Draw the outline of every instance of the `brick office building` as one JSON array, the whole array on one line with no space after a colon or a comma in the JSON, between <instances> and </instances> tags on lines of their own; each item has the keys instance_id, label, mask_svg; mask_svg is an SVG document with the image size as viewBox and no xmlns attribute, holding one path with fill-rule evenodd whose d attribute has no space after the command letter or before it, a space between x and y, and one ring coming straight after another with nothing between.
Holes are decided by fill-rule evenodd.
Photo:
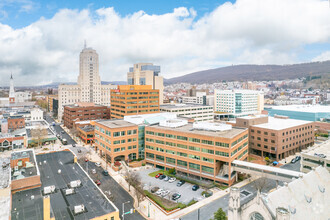
<instances>
[{"instance_id":1,"label":"brick office building","mask_svg":"<svg viewBox=\"0 0 330 220\"><path fill-rule=\"evenodd\" d=\"M21 116L11 116L7 118L8 124L8 129L12 131L18 129L24 128L25 126L25 119Z\"/></svg>"},{"instance_id":2,"label":"brick office building","mask_svg":"<svg viewBox=\"0 0 330 220\"><path fill-rule=\"evenodd\" d=\"M116 118L120 119L127 115L147 114L152 113L156 113L160 111L159 106L159 89L152 89L152 85L121 85L115 90L111 90L111 118Z\"/></svg>"},{"instance_id":3,"label":"brick office building","mask_svg":"<svg viewBox=\"0 0 330 220\"><path fill-rule=\"evenodd\" d=\"M241 127L249 127L249 147L250 153L263 157L268 157L279 160L294 154L314 144L314 126L313 122L300 120L290 119L287 117L279 116L275 117L261 116L247 116L236 119L236 126Z\"/></svg>"},{"instance_id":4,"label":"brick office building","mask_svg":"<svg viewBox=\"0 0 330 220\"><path fill-rule=\"evenodd\" d=\"M85 103L79 102L81 103L77 103L74 105L69 105L64 107L64 112L63 116L64 124L67 128L73 128L74 123L78 121L92 120L101 119L108 119L110 118L110 114L109 110L110 109L105 106L99 105L92 103Z\"/></svg>"}]
</instances>

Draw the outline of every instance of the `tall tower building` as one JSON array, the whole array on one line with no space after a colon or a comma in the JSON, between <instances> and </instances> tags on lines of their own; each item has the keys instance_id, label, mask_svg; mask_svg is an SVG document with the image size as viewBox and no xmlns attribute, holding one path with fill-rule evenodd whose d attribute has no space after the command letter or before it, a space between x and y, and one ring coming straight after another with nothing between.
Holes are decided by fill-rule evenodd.
<instances>
[{"instance_id":1,"label":"tall tower building","mask_svg":"<svg viewBox=\"0 0 330 220\"><path fill-rule=\"evenodd\" d=\"M78 79L76 85L67 85L63 84L59 86L58 91L58 119L62 121L64 110L64 105L70 105L74 104L78 102L86 102L98 104L108 106L110 106L110 90L118 87L110 84L106 85L101 85L101 81L99 73L99 59L98 55L95 50L91 48L86 48L86 42L84 47L80 54L79 65L79 74Z\"/></svg>"},{"instance_id":2,"label":"tall tower building","mask_svg":"<svg viewBox=\"0 0 330 220\"><path fill-rule=\"evenodd\" d=\"M11 73L10 83L9 98L9 102L10 104L15 103L15 93L14 86L13 77Z\"/></svg>"},{"instance_id":3,"label":"tall tower building","mask_svg":"<svg viewBox=\"0 0 330 220\"><path fill-rule=\"evenodd\" d=\"M134 66L129 68L129 72L127 74L127 80L129 85L151 85L153 90L154 89L158 89L159 91L159 104L163 104L163 92L164 88L163 83L163 77L159 76L160 70L160 66L156 66L151 63L136 63L138 64L134 64Z\"/></svg>"},{"instance_id":4,"label":"tall tower building","mask_svg":"<svg viewBox=\"0 0 330 220\"><path fill-rule=\"evenodd\" d=\"M83 102L93 102L97 104L100 104L101 100L101 82L99 72L99 60L98 55L94 49L90 48L86 48L86 45L85 47L80 54L80 64L79 68L78 85L80 85L81 89L81 95L80 100Z\"/></svg>"}]
</instances>

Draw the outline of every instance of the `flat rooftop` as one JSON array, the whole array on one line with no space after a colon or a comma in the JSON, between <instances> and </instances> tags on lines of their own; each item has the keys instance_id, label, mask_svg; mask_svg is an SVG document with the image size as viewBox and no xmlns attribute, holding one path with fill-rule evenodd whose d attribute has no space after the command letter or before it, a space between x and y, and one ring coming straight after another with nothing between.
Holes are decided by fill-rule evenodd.
<instances>
[{"instance_id":1,"label":"flat rooftop","mask_svg":"<svg viewBox=\"0 0 330 220\"><path fill-rule=\"evenodd\" d=\"M0 189L3 189L9 187L10 183L10 159L9 157L7 158L0 157L0 166L1 164L0 171Z\"/></svg>"},{"instance_id":2,"label":"flat rooftop","mask_svg":"<svg viewBox=\"0 0 330 220\"><path fill-rule=\"evenodd\" d=\"M245 119L254 119L259 118L268 117L268 115L250 115L246 116L243 116L238 118Z\"/></svg>"},{"instance_id":3,"label":"flat rooftop","mask_svg":"<svg viewBox=\"0 0 330 220\"><path fill-rule=\"evenodd\" d=\"M323 112L328 113L330 112L330 105L287 105L285 106L271 106L272 109L277 110L294 111L302 112L315 113Z\"/></svg>"},{"instance_id":4,"label":"flat rooftop","mask_svg":"<svg viewBox=\"0 0 330 220\"><path fill-rule=\"evenodd\" d=\"M50 194L51 212L56 220L73 219L71 213L74 208L74 206L83 204L88 211L74 216L74 219L92 219L118 210L112 203L111 203L77 163L73 163L74 155L69 151L61 151L59 152L37 155L36 158L39 165L42 187L18 192L12 195L12 220L18 220L22 219L29 220L43 220L43 198L42 191L44 187L55 185L56 189L54 193ZM80 180L83 185L75 189L75 194L66 195L60 190L67 189L70 181ZM31 199L31 195L34 195L34 199ZM59 175L58 170L62 170Z\"/></svg>"},{"instance_id":5,"label":"flat rooftop","mask_svg":"<svg viewBox=\"0 0 330 220\"><path fill-rule=\"evenodd\" d=\"M88 126L80 127L79 126L80 129L86 132L94 131L94 126L90 125L86 125Z\"/></svg>"},{"instance_id":6,"label":"flat rooftop","mask_svg":"<svg viewBox=\"0 0 330 220\"><path fill-rule=\"evenodd\" d=\"M312 155L313 155L314 157L315 153L320 154L322 154L326 156L326 159L330 160L330 139L329 139L326 141L321 143L308 148L308 149L302 151L303 154Z\"/></svg>"},{"instance_id":7,"label":"flat rooftop","mask_svg":"<svg viewBox=\"0 0 330 220\"><path fill-rule=\"evenodd\" d=\"M32 150L26 150L24 151L16 151L11 153L11 161L15 160L22 161L26 161L26 158L29 158L27 162L18 162L16 167L16 164L11 170L11 178L12 180L16 180L25 178L37 175L39 175L38 169L36 164L34 151Z\"/></svg>"},{"instance_id":8,"label":"flat rooftop","mask_svg":"<svg viewBox=\"0 0 330 220\"><path fill-rule=\"evenodd\" d=\"M212 107L212 108L214 107L210 105L194 104L190 104L186 103L188 104L172 104L160 105L160 109L170 109L168 110L174 109L191 108L201 108Z\"/></svg>"},{"instance_id":9,"label":"flat rooftop","mask_svg":"<svg viewBox=\"0 0 330 220\"><path fill-rule=\"evenodd\" d=\"M133 126L137 125L126 121L122 119L118 119L120 120L104 120L96 121L100 124L110 128L119 128L131 126Z\"/></svg>"},{"instance_id":10,"label":"flat rooftop","mask_svg":"<svg viewBox=\"0 0 330 220\"><path fill-rule=\"evenodd\" d=\"M197 129L193 128L193 124L192 123L188 123L188 124L178 127L166 127L158 125L153 125L149 126L152 127L157 128L165 130L182 132L192 134L209 136L218 137L227 138L231 139L247 130L247 128L241 128L233 127L232 129L223 131L217 131L205 130Z\"/></svg>"},{"instance_id":11,"label":"flat rooftop","mask_svg":"<svg viewBox=\"0 0 330 220\"><path fill-rule=\"evenodd\" d=\"M270 117L268 117L268 123L253 125L252 127L262 128L274 130L281 130L303 125L308 124L313 122L309 121L300 120L292 119L285 119Z\"/></svg>"}]
</instances>

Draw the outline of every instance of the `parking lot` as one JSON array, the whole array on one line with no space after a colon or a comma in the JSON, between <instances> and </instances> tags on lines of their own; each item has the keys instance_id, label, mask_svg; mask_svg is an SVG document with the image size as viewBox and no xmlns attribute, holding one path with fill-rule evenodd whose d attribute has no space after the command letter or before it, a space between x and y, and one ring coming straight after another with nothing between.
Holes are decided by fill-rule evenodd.
<instances>
[{"instance_id":1,"label":"parking lot","mask_svg":"<svg viewBox=\"0 0 330 220\"><path fill-rule=\"evenodd\" d=\"M187 204L193 199L197 201L204 199L204 197L200 194L205 190L201 188L200 187L197 191L193 191L192 188L193 185L187 182L180 187L176 186L179 181L180 180L173 181L175 182L170 183L166 181L158 179L154 177L150 177L148 174L155 171L159 170L160 169L151 168L147 169L138 171L139 174L142 182L145 186L144 188L150 191L153 187L158 187L165 190L169 190L170 192L169 196L171 196L175 193L177 193L181 194L181 198L177 199L179 200L177 201L182 203ZM172 197L167 196L165 196L166 200L167 199Z\"/></svg>"}]
</instances>

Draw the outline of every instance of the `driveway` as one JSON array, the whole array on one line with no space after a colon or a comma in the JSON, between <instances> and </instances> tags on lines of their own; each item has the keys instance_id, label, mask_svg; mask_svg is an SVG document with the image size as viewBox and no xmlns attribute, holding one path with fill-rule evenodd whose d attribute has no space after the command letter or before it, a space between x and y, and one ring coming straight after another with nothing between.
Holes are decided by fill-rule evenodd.
<instances>
[{"instance_id":1,"label":"driveway","mask_svg":"<svg viewBox=\"0 0 330 220\"><path fill-rule=\"evenodd\" d=\"M176 185L179 181L180 180L176 180L175 182L170 183L166 181L162 180L160 180L154 177L150 177L148 174L155 171L160 170L158 169L152 168L150 169L144 169L136 172L140 173L139 174L141 178L142 183L145 184L145 189L149 190L150 192L150 189L156 186L162 189L171 191L170 192L170 196L175 193L177 193L181 194L181 198L177 201L182 203L187 204L193 199L197 201L204 199L204 197L200 194L205 190L201 188L200 188L196 191L192 191L192 184L186 182L185 184L180 187L176 186ZM167 199L170 197L166 196L165 198Z\"/></svg>"}]
</instances>

